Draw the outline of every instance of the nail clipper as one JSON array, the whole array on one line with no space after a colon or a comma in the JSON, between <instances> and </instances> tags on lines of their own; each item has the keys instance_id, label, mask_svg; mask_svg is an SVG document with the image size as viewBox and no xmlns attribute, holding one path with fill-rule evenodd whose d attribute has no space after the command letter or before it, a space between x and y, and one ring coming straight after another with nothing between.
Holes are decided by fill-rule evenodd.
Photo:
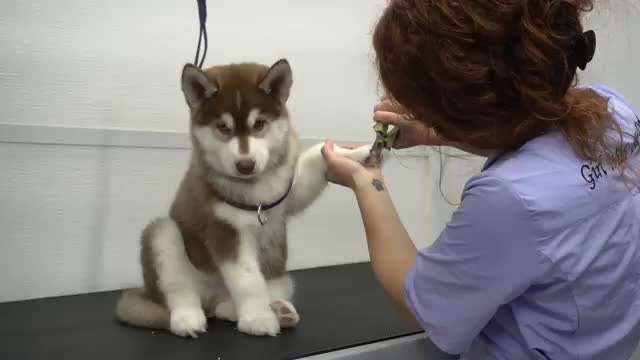
<instances>
[{"instance_id":1,"label":"nail clipper","mask_svg":"<svg viewBox=\"0 0 640 360\"><path fill-rule=\"evenodd\" d=\"M376 123L373 128L376 134L376 138L370 150L369 157L365 160L365 165L372 167L380 165L383 159L383 150L390 150L392 147L394 142L397 137L399 129L395 127L389 130L389 124Z\"/></svg>"}]
</instances>

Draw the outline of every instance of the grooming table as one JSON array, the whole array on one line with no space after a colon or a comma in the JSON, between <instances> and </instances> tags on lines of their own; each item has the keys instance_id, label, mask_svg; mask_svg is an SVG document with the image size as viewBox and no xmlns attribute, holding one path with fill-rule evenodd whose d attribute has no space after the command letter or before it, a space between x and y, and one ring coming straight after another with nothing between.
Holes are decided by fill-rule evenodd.
<instances>
[{"instance_id":1,"label":"grooming table","mask_svg":"<svg viewBox=\"0 0 640 360\"><path fill-rule=\"evenodd\" d=\"M233 324L217 320L210 320L208 331L197 339L182 339L165 332L132 328L118 323L113 317L113 311L119 292L109 292L5 303L0 305L0 359L15 360L48 359L137 360L141 359L222 360L267 360L308 358L314 360L337 359L351 360L370 359L423 359L423 333L418 329L407 326L376 283L368 263L363 263L295 271L291 273L297 282L295 303L302 320L296 328L285 330L280 336L273 338L250 337L236 331Z\"/></svg>"}]
</instances>

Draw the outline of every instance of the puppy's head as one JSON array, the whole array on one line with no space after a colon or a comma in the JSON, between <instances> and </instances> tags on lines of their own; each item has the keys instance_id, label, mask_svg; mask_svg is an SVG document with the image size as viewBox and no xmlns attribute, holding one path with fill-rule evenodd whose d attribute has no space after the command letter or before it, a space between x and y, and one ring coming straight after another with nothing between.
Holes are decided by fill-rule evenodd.
<instances>
[{"instance_id":1,"label":"puppy's head","mask_svg":"<svg viewBox=\"0 0 640 360\"><path fill-rule=\"evenodd\" d=\"M281 60L269 67L257 64L237 64L215 67L203 71L189 63L183 68L181 86L191 113L191 130L194 146L203 153L205 161L217 172L225 176L242 179L249 179L257 176L283 159L287 152L290 125L286 105L292 84L292 73L289 63L285 60Z\"/></svg>"}]
</instances>

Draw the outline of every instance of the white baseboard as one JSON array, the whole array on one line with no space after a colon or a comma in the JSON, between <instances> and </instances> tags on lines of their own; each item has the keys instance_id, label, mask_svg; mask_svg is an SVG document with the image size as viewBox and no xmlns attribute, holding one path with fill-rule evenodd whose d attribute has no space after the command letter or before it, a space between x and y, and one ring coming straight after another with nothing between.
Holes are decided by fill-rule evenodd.
<instances>
[{"instance_id":1,"label":"white baseboard","mask_svg":"<svg viewBox=\"0 0 640 360\"><path fill-rule=\"evenodd\" d=\"M0 142L13 143L51 145L86 146L109 147L151 148L174 149L190 149L191 145L188 133L184 132L128 129L109 129L38 125L14 124L0 124ZM425 148L416 148L394 151L395 155L405 157L425 157L429 155ZM324 139L304 137L301 141L304 148L323 141ZM337 143L356 144L365 144L365 142L342 139Z\"/></svg>"}]
</instances>

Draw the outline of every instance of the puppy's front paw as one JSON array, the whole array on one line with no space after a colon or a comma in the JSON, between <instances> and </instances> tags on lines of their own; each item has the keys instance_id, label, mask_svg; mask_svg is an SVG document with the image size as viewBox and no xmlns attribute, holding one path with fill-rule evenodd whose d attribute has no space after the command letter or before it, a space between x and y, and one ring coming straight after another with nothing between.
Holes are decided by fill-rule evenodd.
<instances>
[{"instance_id":1,"label":"puppy's front paw","mask_svg":"<svg viewBox=\"0 0 640 360\"><path fill-rule=\"evenodd\" d=\"M275 314L269 306L261 307L250 309L239 314L239 319L237 324L238 330L249 335L262 336L275 336L279 334L280 330L280 324Z\"/></svg>"},{"instance_id":2,"label":"puppy's front paw","mask_svg":"<svg viewBox=\"0 0 640 360\"><path fill-rule=\"evenodd\" d=\"M364 163L369 156L371 145L365 145L360 147L349 149L351 148L341 148L335 151L352 160L356 161L360 163Z\"/></svg>"},{"instance_id":3,"label":"puppy's front paw","mask_svg":"<svg viewBox=\"0 0 640 360\"><path fill-rule=\"evenodd\" d=\"M171 312L170 323L170 331L176 335L183 337L190 337L197 338L200 333L206 332L207 326L207 321L204 313L201 308L178 308Z\"/></svg>"}]
</instances>

